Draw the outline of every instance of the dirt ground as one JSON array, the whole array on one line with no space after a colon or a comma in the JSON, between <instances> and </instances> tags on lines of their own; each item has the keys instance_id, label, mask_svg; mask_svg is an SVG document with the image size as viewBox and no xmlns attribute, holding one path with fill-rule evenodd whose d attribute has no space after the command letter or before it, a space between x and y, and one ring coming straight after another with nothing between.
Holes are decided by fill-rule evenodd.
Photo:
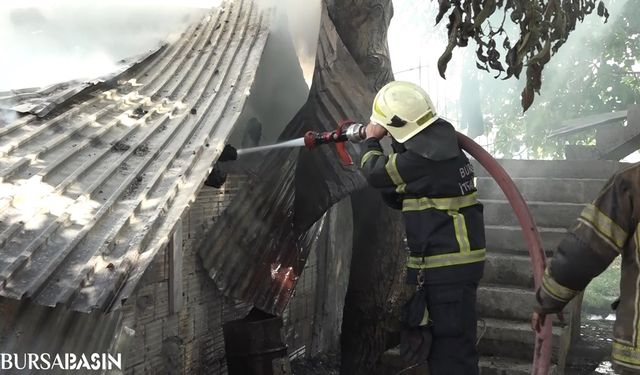
<instances>
[{"instance_id":1,"label":"dirt ground","mask_svg":"<svg viewBox=\"0 0 640 375\"><path fill-rule=\"evenodd\" d=\"M591 320L584 318L581 327L581 336L572 349L569 355L566 371L566 375L613 375L616 373L612 369L609 360L611 344L611 337L613 321L604 319L597 319ZM339 375L339 355L334 353L329 353L310 359L301 359L295 360L291 363L292 369L294 375Z\"/></svg>"},{"instance_id":2,"label":"dirt ground","mask_svg":"<svg viewBox=\"0 0 640 375\"><path fill-rule=\"evenodd\" d=\"M570 351L566 371L566 375L576 375L615 374L611 367L610 359L611 341L613 325L613 320L599 319L590 320L583 317L581 328L581 335L579 339Z\"/></svg>"},{"instance_id":3,"label":"dirt ground","mask_svg":"<svg viewBox=\"0 0 640 375\"><path fill-rule=\"evenodd\" d=\"M308 359L306 358L294 360L291 364L293 375L339 375L339 355L334 353L329 353L327 354L323 354L315 358Z\"/></svg>"}]
</instances>

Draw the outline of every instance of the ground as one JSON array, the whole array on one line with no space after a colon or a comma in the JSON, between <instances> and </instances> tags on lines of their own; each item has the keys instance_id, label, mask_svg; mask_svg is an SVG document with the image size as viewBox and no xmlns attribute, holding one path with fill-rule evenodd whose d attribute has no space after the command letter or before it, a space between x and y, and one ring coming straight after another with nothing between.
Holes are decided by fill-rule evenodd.
<instances>
[{"instance_id":1,"label":"ground","mask_svg":"<svg viewBox=\"0 0 640 375\"><path fill-rule=\"evenodd\" d=\"M618 258L603 274L594 279L586 290L583 302L583 309L581 329L581 336L573 346L569 357L565 375L585 375L614 374L609 361L613 323L612 316L611 303L617 298L619 289L618 285L620 276L620 259ZM316 358L310 359L299 359L292 362L292 370L295 375L339 375L339 354L324 354Z\"/></svg>"},{"instance_id":2,"label":"ground","mask_svg":"<svg viewBox=\"0 0 640 375\"><path fill-rule=\"evenodd\" d=\"M569 355L566 371L566 375L608 374L613 374L609 360L611 345L611 337L613 325L613 320L599 319L588 319L584 316L581 326L581 336L573 347Z\"/></svg>"},{"instance_id":3,"label":"ground","mask_svg":"<svg viewBox=\"0 0 640 375\"><path fill-rule=\"evenodd\" d=\"M583 303L583 312L598 315L609 315L611 312L611 304L619 295L620 265L620 258L618 257L604 273L592 280L585 292Z\"/></svg>"},{"instance_id":4,"label":"ground","mask_svg":"<svg viewBox=\"0 0 640 375\"><path fill-rule=\"evenodd\" d=\"M566 369L566 375L586 375L615 374L611 368L609 360L613 320L604 319L591 315L585 315L581 329L581 337L573 347L568 359L569 362ZM339 375L339 355L331 353L329 354L324 354L312 359L297 359L292 362L292 370L294 375Z\"/></svg>"},{"instance_id":5,"label":"ground","mask_svg":"<svg viewBox=\"0 0 640 375\"><path fill-rule=\"evenodd\" d=\"M567 375L602 374L614 374L609 361L610 355L614 317L611 304L619 296L620 262L618 257L605 272L593 280L587 288L584 295L582 313L581 336L573 347L568 360Z\"/></svg>"},{"instance_id":6,"label":"ground","mask_svg":"<svg viewBox=\"0 0 640 375\"><path fill-rule=\"evenodd\" d=\"M312 359L301 359L295 360L291 363L292 369L294 375L339 375L339 355L334 353L330 353L328 354L324 354Z\"/></svg>"}]
</instances>

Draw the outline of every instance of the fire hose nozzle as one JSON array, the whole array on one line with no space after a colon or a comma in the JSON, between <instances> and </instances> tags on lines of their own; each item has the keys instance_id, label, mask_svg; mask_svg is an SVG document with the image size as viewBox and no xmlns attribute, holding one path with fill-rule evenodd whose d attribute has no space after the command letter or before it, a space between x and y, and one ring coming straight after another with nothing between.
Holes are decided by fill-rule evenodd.
<instances>
[{"instance_id":1,"label":"fire hose nozzle","mask_svg":"<svg viewBox=\"0 0 640 375\"><path fill-rule=\"evenodd\" d=\"M365 131L366 129L366 125L358 123L355 123L348 126L344 132L348 140L353 143L357 143L366 140L366 135Z\"/></svg>"},{"instance_id":2,"label":"fire hose nozzle","mask_svg":"<svg viewBox=\"0 0 640 375\"><path fill-rule=\"evenodd\" d=\"M306 148L311 149L315 148L322 140L322 133L318 132L311 131L307 131L304 136L303 138L304 140L304 144Z\"/></svg>"},{"instance_id":3,"label":"fire hose nozzle","mask_svg":"<svg viewBox=\"0 0 640 375\"><path fill-rule=\"evenodd\" d=\"M319 132L309 131L304 134L304 144L307 149L312 149L319 145L332 143L336 144L336 148L340 158L344 165L352 165L353 162L345 147L345 142L357 143L366 139L365 129L366 125L346 120L340 123L335 131L325 132Z\"/></svg>"}]
</instances>

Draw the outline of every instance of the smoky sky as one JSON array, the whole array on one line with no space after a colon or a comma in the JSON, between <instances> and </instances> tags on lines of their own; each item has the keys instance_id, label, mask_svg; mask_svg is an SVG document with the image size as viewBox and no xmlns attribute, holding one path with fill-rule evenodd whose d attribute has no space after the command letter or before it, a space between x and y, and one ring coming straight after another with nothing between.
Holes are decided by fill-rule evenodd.
<instances>
[{"instance_id":1,"label":"smoky sky","mask_svg":"<svg viewBox=\"0 0 640 375\"><path fill-rule=\"evenodd\" d=\"M43 86L69 80L82 80L98 78L116 70L120 61L158 48L162 43L179 35L189 23L193 22L204 15L205 9L166 2L153 6L147 3L129 3L118 1L106 3L58 0L46 2L7 2L0 5L0 41L3 57L0 61L0 91L4 90Z\"/></svg>"},{"instance_id":2,"label":"smoky sky","mask_svg":"<svg viewBox=\"0 0 640 375\"><path fill-rule=\"evenodd\" d=\"M135 2L120 0L105 2L88 2L76 0L22 1L11 0L0 4L0 41L3 57L0 61L0 91L32 87L40 87L69 80L81 80L94 79L116 70L123 59L128 59L155 49L164 42L174 40L190 24L202 17L209 8L222 5L222 0L140 0ZM306 68L312 69L319 21L319 1L271 0L257 0L260 7L277 9L272 19L275 26L287 19L298 54ZM287 18L278 14L286 13Z\"/></svg>"}]
</instances>

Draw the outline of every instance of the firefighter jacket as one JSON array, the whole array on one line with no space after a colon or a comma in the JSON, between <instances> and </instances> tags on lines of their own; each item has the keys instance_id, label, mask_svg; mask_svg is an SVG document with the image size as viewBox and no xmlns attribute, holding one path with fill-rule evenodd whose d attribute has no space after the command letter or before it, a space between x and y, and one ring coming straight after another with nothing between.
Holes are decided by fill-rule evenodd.
<instances>
[{"instance_id":1,"label":"firefighter jacket","mask_svg":"<svg viewBox=\"0 0 640 375\"><path fill-rule=\"evenodd\" d=\"M393 208L402 210L405 223L409 256L407 266L407 282L415 285L420 268L425 270L426 284L465 282L469 281L476 282L482 277L485 255L485 240L482 205L477 201L477 194L474 182L473 168L465 154L458 148L452 158L436 161L425 157L418 153L404 148L402 144L393 142L394 153L385 156L378 140L373 138L366 140L364 153L361 160L361 167L370 185L380 190L386 203ZM455 137L455 132L451 124L445 123L450 129L451 136Z\"/></svg>"},{"instance_id":2,"label":"firefighter jacket","mask_svg":"<svg viewBox=\"0 0 640 375\"><path fill-rule=\"evenodd\" d=\"M563 239L545 271L540 289L536 295L542 311L547 313L558 312L574 297L585 288L592 278L603 272L618 255L622 256L620 291L620 301L617 307L617 316L614 328L614 342L612 348L612 359L619 366L640 371L640 228L639 224L640 212L640 164L636 164L615 174L607 183L594 202L586 206L581 213L576 225Z\"/></svg>"}]
</instances>

